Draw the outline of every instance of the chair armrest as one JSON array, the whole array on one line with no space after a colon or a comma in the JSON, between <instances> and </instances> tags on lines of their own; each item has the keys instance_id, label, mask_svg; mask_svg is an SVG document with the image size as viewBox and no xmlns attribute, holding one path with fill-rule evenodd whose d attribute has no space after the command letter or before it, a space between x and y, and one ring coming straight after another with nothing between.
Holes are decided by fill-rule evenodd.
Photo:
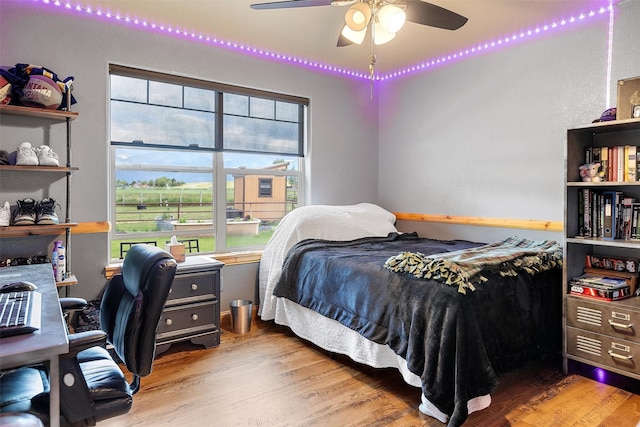
<instances>
[{"instance_id":1,"label":"chair armrest","mask_svg":"<svg viewBox=\"0 0 640 427\"><path fill-rule=\"evenodd\" d=\"M106 332L99 330L92 330L83 332L71 334L68 335L69 345L69 354L74 355L81 351L95 346L106 347Z\"/></svg>"},{"instance_id":2,"label":"chair armrest","mask_svg":"<svg viewBox=\"0 0 640 427\"><path fill-rule=\"evenodd\" d=\"M58 299L62 310L64 312L74 311L78 311L84 309L87 305L87 301L81 298L67 297L63 297Z\"/></svg>"}]
</instances>

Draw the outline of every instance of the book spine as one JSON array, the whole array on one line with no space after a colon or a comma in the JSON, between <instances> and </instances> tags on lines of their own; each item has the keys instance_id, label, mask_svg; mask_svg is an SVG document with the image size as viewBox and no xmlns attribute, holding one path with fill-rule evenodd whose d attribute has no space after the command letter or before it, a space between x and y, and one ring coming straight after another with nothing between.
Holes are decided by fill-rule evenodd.
<instances>
[{"instance_id":1,"label":"book spine","mask_svg":"<svg viewBox=\"0 0 640 427\"><path fill-rule=\"evenodd\" d=\"M612 148L611 146L611 153L612 157L610 158L611 166L611 181L617 181L617 174L618 152L618 148L617 146L613 146Z\"/></svg>"},{"instance_id":2,"label":"book spine","mask_svg":"<svg viewBox=\"0 0 640 427\"><path fill-rule=\"evenodd\" d=\"M607 191L603 193L603 210L604 208L603 217L603 239L615 239L615 232L616 228L615 217L616 219L614 202L615 196L615 192Z\"/></svg>"},{"instance_id":3,"label":"book spine","mask_svg":"<svg viewBox=\"0 0 640 427\"><path fill-rule=\"evenodd\" d=\"M619 146L617 151L618 155L617 170L617 177L616 181L619 182L624 182L624 177L626 173L625 164L625 151L623 146Z\"/></svg>"},{"instance_id":4,"label":"book spine","mask_svg":"<svg viewBox=\"0 0 640 427\"><path fill-rule=\"evenodd\" d=\"M609 156L609 148L607 147L603 147L602 146L600 155L601 157L601 171L600 175L602 180L605 181L610 181L608 170Z\"/></svg>"},{"instance_id":5,"label":"book spine","mask_svg":"<svg viewBox=\"0 0 640 427\"><path fill-rule=\"evenodd\" d=\"M632 218L631 235L630 239L636 239L640 238L640 231L638 227L640 212L640 204L636 203L632 203Z\"/></svg>"},{"instance_id":6,"label":"book spine","mask_svg":"<svg viewBox=\"0 0 640 427\"><path fill-rule=\"evenodd\" d=\"M584 219L583 218L584 227L582 236L589 237L591 234L590 208L590 194L591 190L587 189L583 189L583 210L582 214Z\"/></svg>"},{"instance_id":7,"label":"book spine","mask_svg":"<svg viewBox=\"0 0 640 427\"><path fill-rule=\"evenodd\" d=\"M627 170L626 181L629 182L636 182L637 156L637 146L628 146Z\"/></svg>"}]
</instances>

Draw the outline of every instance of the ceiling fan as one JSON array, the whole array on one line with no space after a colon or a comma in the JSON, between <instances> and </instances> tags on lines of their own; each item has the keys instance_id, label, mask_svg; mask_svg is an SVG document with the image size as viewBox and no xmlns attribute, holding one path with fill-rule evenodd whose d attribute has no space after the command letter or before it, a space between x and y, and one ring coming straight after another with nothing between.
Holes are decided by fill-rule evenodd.
<instances>
[{"instance_id":1,"label":"ceiling fan","mask_svg":"<svg viewBox=\"0 0 640 427\"><path fill-rule=\"evenodd\" d=\"M338 39L337 46L342 47L354 44L362 44L370 27L371 34L372 52L369 58L369 75L372 83L374 79L374 68L376 59L374 46L384 44L395 38L396 34L402 27L406 21L433 27L450 30L457 30L467 22L467 18L445 8L420 0L285 0L283 1L253 4L249 7L257 10L325 6L350 6L345 13L345 22Z\"/></svg>"},{"instance_id":2,"label":"ceiling fan","mask_svg":"<svg viewBox=\"0 0 640 427\"><path fill-rule=\"evenodd\" d=\"M391 41L406 21L448 30L457 30L467 22L467 18L445 8L419 0L287 0L283 1L253 4L250 7L257 10L325 6L352 6L345 12L345 24L340 34L337 45L339 47L362 43L364 39L368 28L371 27L372 37L374 44L380 45Z\"/></svg>"}]
</instances>

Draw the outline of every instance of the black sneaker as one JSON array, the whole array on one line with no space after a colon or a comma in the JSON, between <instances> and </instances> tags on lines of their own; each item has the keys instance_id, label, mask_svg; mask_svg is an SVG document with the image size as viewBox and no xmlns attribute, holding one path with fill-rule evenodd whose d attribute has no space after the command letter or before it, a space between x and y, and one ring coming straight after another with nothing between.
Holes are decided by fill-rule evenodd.
<instances>
[{"instance_id":1,"label":"black sneaker","mask_svg":"<svg viewBox=\"0 0 640 427\"><path fill-rule=\"evenodd\" d=\"M36 223L39 225L52 225L59 224L59 220L55 211L56 201L50 198L46 198L41 201L37 203L36 210Z\"/></svg>"},{"instance_id":2,"label":"black sneaker","mask_svg":"<svg viewBox=\"0 0 640 427\"><path fill-rule=\"evenodd\" d=\"M27 198L17 202L18 207L17 208L14 215L13 224L17 226L22 225L34 225L36 221L36 204L33 198Z\"/></svg>"}]
</instances>

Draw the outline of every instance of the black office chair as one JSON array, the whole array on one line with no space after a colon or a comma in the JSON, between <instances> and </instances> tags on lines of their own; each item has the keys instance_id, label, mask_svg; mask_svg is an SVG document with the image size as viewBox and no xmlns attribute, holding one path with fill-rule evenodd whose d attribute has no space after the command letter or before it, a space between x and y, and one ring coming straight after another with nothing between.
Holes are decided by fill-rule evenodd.
<instances>
[{"instance_id":1,"label":"black office chair","mask_svg":"<svg viewBox=\"0 0 640 427\"><path fill-rule=\"evenodd\" d=\"M114 276L107 284L100 307L100 322L102 330L85 332L69 335L69 353L60 357L61 425L94 425L98 421L127 413L131 409L134 394L139 390L141 377L151 374L154 359L157 326L173 280L177 264L170 254L155 246L135 245L128 251L123 263L121 274ZM28 412L39 416L48 425L49 388L44 365L23 368L3 374L0 380L1 400L0 412ZM128 384L124 375L105 347L107 342L113 345L113 350L133 375L132 383Z\"/></svg>"}]
</instances>

